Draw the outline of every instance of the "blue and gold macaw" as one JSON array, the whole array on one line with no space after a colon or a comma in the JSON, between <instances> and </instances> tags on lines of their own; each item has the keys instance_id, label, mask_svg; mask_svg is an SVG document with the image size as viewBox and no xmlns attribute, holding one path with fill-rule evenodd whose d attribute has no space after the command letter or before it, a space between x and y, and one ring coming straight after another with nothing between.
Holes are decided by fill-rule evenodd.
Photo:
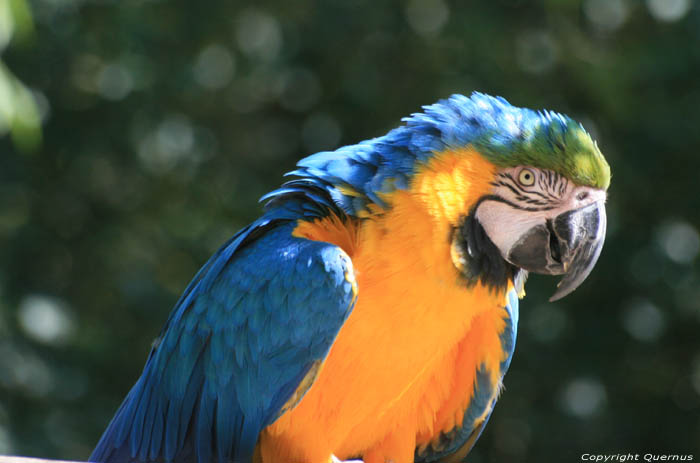
<instances>
[{"instance_id":1,"label":"blue and gold macaw","mask_svg":"<svg viewBox=\"0 0 700 463\"><path fill-rule=\"evenodd\" d=\"M120 407L89 460L96 462L243 462L326 463L359 457L367 463L461 462L479 436L492 411L515 346L519 302L527 272L564 276L552 300L570 294L590 273L602 249L606 227L605 200L611 170L594 142L579 124L563 115L513 107L506 100L476 93L469 97L455 95L403 120L405 124L381 137L304 158L290 175L298 177L262 198L267 201L263 216L236 234L203 266L181 296L150 353L144 371Z\"/></svg>"}]
</instances>

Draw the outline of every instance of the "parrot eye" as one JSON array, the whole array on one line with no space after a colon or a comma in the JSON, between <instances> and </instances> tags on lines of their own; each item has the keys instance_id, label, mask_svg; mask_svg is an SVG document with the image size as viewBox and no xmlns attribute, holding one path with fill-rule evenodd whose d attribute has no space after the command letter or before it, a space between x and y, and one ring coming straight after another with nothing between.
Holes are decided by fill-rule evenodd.
<instances>
[{"instance_id":1,"label":"parrot eye","mask_svg":"<svg viewBox=\"0 0 700 463\"><path fill-rule=\"evenodd\" d=\"M535 182L535 173L531 170L526 168L521 170L518 176L518 180L521 185L526 186L532 186Z\"/></svg>"}]
</instances>

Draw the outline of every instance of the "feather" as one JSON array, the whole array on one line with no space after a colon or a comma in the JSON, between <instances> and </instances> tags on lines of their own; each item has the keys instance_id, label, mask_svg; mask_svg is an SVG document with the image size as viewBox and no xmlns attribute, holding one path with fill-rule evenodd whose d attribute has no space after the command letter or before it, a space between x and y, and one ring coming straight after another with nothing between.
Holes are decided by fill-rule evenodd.
<instances>
[{"instance_id":1,"label":"feather","mask_svg":"<svg viewBox=\"0 0 700 463\"><path fill-rule=\"evenodd\" d=\"M336 246L292 236L301 206L287 201L252 226L245 229L212 257L180 300L152 352L142 375L115 416L90 459L107 463L116 462L126 446L132 456L140 461L185 462L193 451L199 463L208 463L213 456L220 461L246 461L252 456L259 432L277 416L285 403L294 393L311 365L325 357L335 336L352 309L353 295L347 291L345 276L350 265L348 256ZM307 192L301 185L298 192Z\"/></svg>"}]
</instances>

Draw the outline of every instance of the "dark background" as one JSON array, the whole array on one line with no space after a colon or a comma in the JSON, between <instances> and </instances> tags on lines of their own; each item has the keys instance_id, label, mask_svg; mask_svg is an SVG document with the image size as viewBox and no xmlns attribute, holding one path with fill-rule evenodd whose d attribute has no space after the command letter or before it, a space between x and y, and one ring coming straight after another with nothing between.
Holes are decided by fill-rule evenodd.
<instances>
[{"instance_id":1,"label":"dark background","mask_svg":"<svg viewBox=\"0 0 700 463\"><path fill-rule=\"evenodd\" d=\"M554 305L546 302L555 289L555 278L532 277L521 310L518 346L501 401L469 460L475 462L580 462L582 452L700 454L700 273L698 269L700 188L700 8L690 0L474 1L271 0L262 2L133 0L0 0L0 165L0 453L85 460L115 410L140 373L148 351L172 305L196 271L224 240L261 213L257 198L281 183L281 176L302 156L383 134L410 113L451 93L477 90L506 97L514 105L563 111L584 123L613 167L607 242L596 270L577 292Z\"/></svg>"}]
</instances>

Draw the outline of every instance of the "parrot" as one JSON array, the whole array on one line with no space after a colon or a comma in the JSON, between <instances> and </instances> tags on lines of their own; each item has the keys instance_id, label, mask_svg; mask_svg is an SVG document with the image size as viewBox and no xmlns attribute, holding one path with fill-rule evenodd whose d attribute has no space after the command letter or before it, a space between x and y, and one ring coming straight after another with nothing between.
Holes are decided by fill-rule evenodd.
<instances>
[{"instance_id":1,"label":"parrot","mask_svg":"<svg viewBox=\"0 0 700 463\"><path fill-rule=\"evenodd\" d=\"M150 351L142 373L109 424L88 460L103 463L328 463L360 459L366 463L463 462L483 431L501 391L514 352L521 299L528 273L562 276L551 301L567 296L587 278L600 256L606 232L606 196L612 174L597 144L579 122L557 112L516 107L503 98L475 92L469 96L457 94L423 107L385 135L303 158L288 175L294 177L260 199L265 205L261 216L233 236L199 270L180 297Z\"/></svg>"}]
</instances>

